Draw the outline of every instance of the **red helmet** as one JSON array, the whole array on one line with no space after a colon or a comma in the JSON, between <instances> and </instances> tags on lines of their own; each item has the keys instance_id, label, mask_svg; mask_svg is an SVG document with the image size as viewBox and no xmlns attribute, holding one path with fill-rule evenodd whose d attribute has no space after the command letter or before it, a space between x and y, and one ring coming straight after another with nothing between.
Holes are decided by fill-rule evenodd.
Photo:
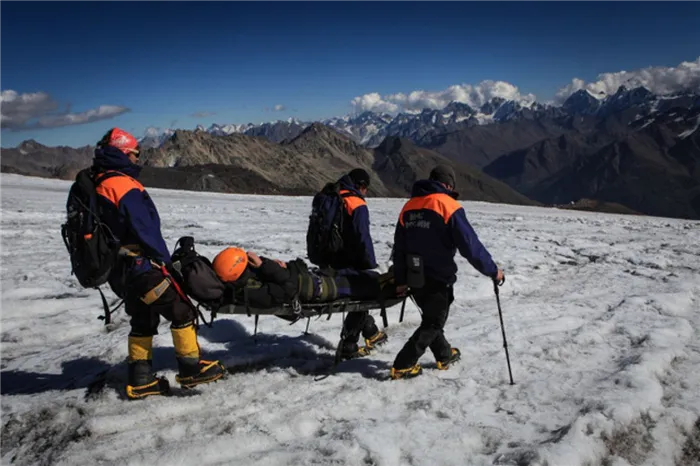
<instances>
[{"instance_id":1,"label":"red helmet","mask_svg":"<svg viewBox=\"0 0 700 466\"><path fill-rule=\"evenodd\" d=\"M98 143L98 147L105 146L112 146L120 150L125 154L128 155L132 153L138 156L140 152L139 144L136 138L128 132L118 128L113 128L108 131Z\"/></svg>"}]
</instances>

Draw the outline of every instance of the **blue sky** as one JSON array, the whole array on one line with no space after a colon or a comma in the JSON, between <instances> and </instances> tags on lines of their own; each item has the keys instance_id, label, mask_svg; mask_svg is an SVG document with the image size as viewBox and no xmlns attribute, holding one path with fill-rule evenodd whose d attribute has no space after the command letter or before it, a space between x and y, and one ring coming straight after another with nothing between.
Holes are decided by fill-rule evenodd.
<instances>
[{"instance_id":1,"label":"blue sky","mask_svg":"<svg viewBox=\"0 0 700 466\"><path fill-rule=\"evenodd\" d=\"M313 2L111 2L1 2L2 91L15 91L18 95L41 92L39 110L33 107L25 113L3 102L3 125L13 117L13 126L2 130L2 147L12 147L30 137L44 144L77 146L94 143L110 127L119 126L141 136L147 126L192 128L197 124L259 122L285 118L314 119L343 115L353 111L352 98L375 92L383 96L417 90L440 91L454 84L477 84L484 80L502 80L519 87L520 94L534 93L539 101L548 101L575 77L594 82L600 73L634 70L650 66L668 67L700 58L700 3L622 3L585 2L581 3L365 2L329 3ZM31 128L43 111L53 115L69 113L80 115L104 105L103 114L121 113L111 119L47 128ZM42 126L62 124L71 117L60 117ZM285 107L281 112L271 110L277 105Z\"/></svg>"}]
</instances>

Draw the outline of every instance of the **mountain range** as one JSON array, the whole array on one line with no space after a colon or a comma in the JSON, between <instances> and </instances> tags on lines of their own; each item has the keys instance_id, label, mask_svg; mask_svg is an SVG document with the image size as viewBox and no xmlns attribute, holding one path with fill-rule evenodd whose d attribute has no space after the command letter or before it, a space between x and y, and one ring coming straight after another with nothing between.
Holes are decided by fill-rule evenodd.
<instances>
[{"instance_id":1,"label":"mountain range","mask_svg":"<svg viewBox=\"0 0 700 466\"><path fill-rule=\"evenodd\" d=\"M494 98L477 108L455 101L443 108L393 115L370 112L317 122L281 121L260 124L200 126L194 130L150 131L141 141L144 150L144 175L153 186L226 191L295 194L309 194L350 169L360 165L372 173L372 196L407 196L413 180L426 175L435 163L449 163L457 170L462 198L526 204L577 204L581 199L587 207L620 205L620 210L671 217L700 218L700 92L688 91L672 95L656 95L642 87L628 89L622 86L613 95L594 94L585 89L574 92L561 106ZM15 149L3 149L2 170L35 175L71 178L79 167L89 164L92 148L48 148L27 140Z\"/></svg>"},{"instance_id":2,"label":"mountain range","mask_svg":"<svg viewBox=\"0 0 700 466\"><path fill-rule=\"evenodd\" d=\"M513 121L552 119L559 120L574 115L589 115L601 117L628 111L627 120L635 120L676 107L688 108L698 104L700 93L689 91L673 95L658 96L643 87L628 89L622 85L613 95L595 94L583 89L575 92L560 106L520 100L511 100L495 97L477 108L458 102L452 102L442 109L424 109L420 112L391 114L367 111L355 116L336 117L318 121L323 124L335 129L367 147L376 147L388 136L406 137L418 142L427 134L444 134L468 127ZM313 123L291 118L287 120L255 124L213 124L208 129L200 125L195 129L220 136L236 133L265 137L275 143L296 137L303 129ZM141 140L144 147L157 147L173 134L173 129L157 132L151 132Z\"/></svg>"}]
</instances>

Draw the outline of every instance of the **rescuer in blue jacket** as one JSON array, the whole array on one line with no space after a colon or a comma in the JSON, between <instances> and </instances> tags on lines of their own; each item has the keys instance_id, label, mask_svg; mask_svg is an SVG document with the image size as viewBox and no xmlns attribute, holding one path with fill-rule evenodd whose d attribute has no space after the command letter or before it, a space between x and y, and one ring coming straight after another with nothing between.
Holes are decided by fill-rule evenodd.
<instances>
[{"instance_id":1,"label":"rescuer in blue jacket","mask_svg":"<svg viewBox=\"0 0 700 466\"><path fill-rule=\"evenodd\" d=\"M196 317L192 306L169 274L171 258L161 232L160 220L156 207L144 187L137 179L141 169L137 162L140 156L138 141L129 133L118 128L111 128L99 142L95 150L92 169L94 174L100 218L108 227L121 244L120 255L109 281L113 291L124 298L126 312L130 317L131 330L128 337L128 381L126 392L130 400L148 396L167 394L170 388L166 378L157 378L152 372L152 343L162 316L169 320L179 372L175 379L185 388L220 379L226 371L219 362L201 359L194 322Z\"/></svg>"},{"instance_id":2,"label":"rescuer in blue jacket","mask_svg":"<svg viewBox=\"0 0 700 466\"><path fill-rule=\"evenodd\" d=\"M394 267L396 284L400 292L405 292L409 287L422 313L422 323L396 357L391 372L392 379L408 378L418 375L423 371L417 361L429 346L436 359L438 369L444 370L460 358L460 351L449 344L444 335L444 328L454 296L452 287L456 280L457 266L454 259L457 250L482 274L498 281L503 280L503 272L499 269L467 220L464 209L457 200L455 174L451 167L439 164L431 171L429 179L416 181L412 189L411 198L403 207L395 230L394 247Z\"/></svg>"},{"instance_id":3,"label":"rescuer in blue jacket","mask_svg":"<svg viewBox=\"0 0 700 466\"><path fill-rule=\"evenodd\" d=\"M343 232L343 249L334 255L330 263L331 269L340 270L346 275L357 274L379 274L371 270L377 267L374 249L370 231L369 211L365 199L370 183L370 177L366 170L357 167L338 180L340 187L339 193L343 202L343 214L345 218ZM344 322L345 337L341 343L341 359L351 359L369 355L371 350L377 346L385 344L388 340L387 334L378 328L373 317L366 310L365 312L349 312ZM361 334L364 338L365 345L361 347L357 344Z\"/></svg>"},{"instance_id":4,"label":"rescuer in blue jacket","mask_svg":"<svg viewBox=\"0 0 700 466\"><path fill-rule=\"evenodd\" d=\"M336 254L329 265L336 270L349 268L359 270L375 269L377 265L370 230L369 210L365 200L370 181L368 173L362 169L355 169L338 180L340 187L339 193L343 201L344 226L343 231L343 249Z\"/></svg>"}]
</instances>

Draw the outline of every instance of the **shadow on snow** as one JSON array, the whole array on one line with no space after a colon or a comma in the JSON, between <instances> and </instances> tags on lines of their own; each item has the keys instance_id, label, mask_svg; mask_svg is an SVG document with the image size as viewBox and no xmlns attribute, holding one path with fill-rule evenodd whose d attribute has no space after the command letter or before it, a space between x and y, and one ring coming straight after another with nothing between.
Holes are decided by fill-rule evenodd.
<instances>
[{"instance_id":1,"label":"shadow on snow","mask_svg":"<svg viewBox=\"0 0 700 466\"><path fill-rule=\"evenodd\" d=\"M200 326L198 334L201 339L214 343L226 343L226 349L205 352L201 355L207 359L219 359L233 375L242 373L285 371L294 377L324 374L333 366L336 344L318 335L310 333L295 336L259 333L253 337L241 323L233 319L220 319L215 321L212 327ZM0 394L5 395L28 395L60 390L86 389L87 397L102 390L105 385L122 391L127 379L127 361L113 365L94 357L82 357L61 363L62 372L57 374L15 370L0 371ZM334 373L360 373L364 378L381 379L385 378L390 366L387 362L376 361L371 356L343 362L335 368ZM177 365L173 348L153 346L153 372L166 370L177 371Z\"/></svg>"}]
</instances>

